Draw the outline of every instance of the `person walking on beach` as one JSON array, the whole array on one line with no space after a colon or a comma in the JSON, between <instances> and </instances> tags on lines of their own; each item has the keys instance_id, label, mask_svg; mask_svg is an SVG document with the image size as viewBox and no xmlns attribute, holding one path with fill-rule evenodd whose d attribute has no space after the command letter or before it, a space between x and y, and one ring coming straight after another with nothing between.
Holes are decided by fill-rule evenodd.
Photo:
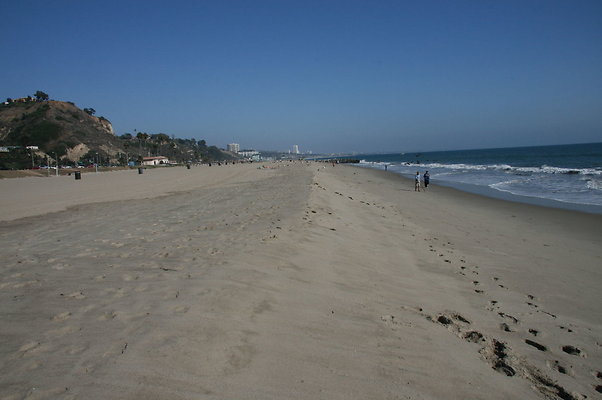
<instances>
[{"instance_id":1,"label":"person walking on beach","mask_svg":"<svg viewBox=\"0 0 602 400\"><path fill-rule=\"evenodd\" d=\"M415 191L421 192L420 191L421 177L419 171L417 171L415 177Z\"/></svg>"},{"instance_id":2,"label":"person walking on beach","mask_svg":"<svg viewBox=\"0 0 602 400\"><path fill-rule=\"evenodd\" d=\"M426 171L423 176L424 184L424 189L426 190L430 182L430 175L428 171Z\"/></svg>"}]
</instances>

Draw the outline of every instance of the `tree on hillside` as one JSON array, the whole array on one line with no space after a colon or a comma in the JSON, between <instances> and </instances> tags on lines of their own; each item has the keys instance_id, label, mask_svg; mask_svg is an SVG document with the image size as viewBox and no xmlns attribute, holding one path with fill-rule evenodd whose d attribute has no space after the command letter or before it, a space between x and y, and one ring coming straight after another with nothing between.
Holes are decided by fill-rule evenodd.
<instances>
[{"instance_id":1,"label":"tree on hillside","mask_svg":"<svg viewBox=\"0 0 602 400\"><path fill-rule=\"evenodd\" d=\"M83 111L92 116L93 115L96 113L96 112L97 111L92 108L84 108Z\"/></svg>"},{"instance_id":2,"label":"tree on hillside","mask_svg":"<svg viewBox=\"0 0 602 400\"><path fill-rule=\"evenodd\" d=\"M166 134L162 133L158 133L160 134L154 135L155 139L158 143L159 147L159 151L162 153L164 152L164 146L169 143L171 142L171 141L170 137ZM166 154L161 154L161 155L165 155Z\"/></svg>"},{"instance_id":3,"label":"tree on hillside","mask_svg":"<svg viewBox=\"0 0 602 400\"><path fill-rule=\"evenodd\" d=\"M138 138L140 151L141 153L142 149L142 142L144 142L146 147L147 140L149 139L149 135L146 133L142 132L138 132L136 136L137 140Z\"/></svg>"},{"instance_id":4,"label":"tree on hillside","mask_svg":"<svg viewBox=\"0 0 602 400\"><path fill-rule=\"evenodd\" d=\"M46 101L49 99L49 95L42 91L38 91L40 90L36 91L35 96L38 101Z\"/></svg>"},{"instance_id":5,"label":"tree on hillside","mask_svg":"<svg viewBox=\"0 0 602 400\"><path fill-rule=\"evenodd\" d=\"M162 133L158 133L160 134L153 135L155 140L161 144L164 144L169 143L170 139L170 137L166 134Z\"/></svg>"}]
</instances>

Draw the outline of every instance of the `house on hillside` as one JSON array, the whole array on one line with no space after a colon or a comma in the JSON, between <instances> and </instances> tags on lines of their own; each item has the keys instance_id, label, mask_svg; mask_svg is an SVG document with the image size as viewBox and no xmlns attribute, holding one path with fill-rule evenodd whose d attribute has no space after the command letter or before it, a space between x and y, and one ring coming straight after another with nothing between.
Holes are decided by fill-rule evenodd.
<instances>
[{"instance_id":1,"label":"house on hillside","mask_svg":"<svg viewBox=\"0 0 602 400\"><path fill-rule=\"evenodd\" d=\"M167 165L169 164L169 161L167 157L163 156L156 156L154 157L143 157L142 165L148 166Z\"/></svg>"},{"instance_id":2,"label":"house on hillside","mask_svg":"<svg viewBox=\"0 0 602 400\"><path fill-rule=\"evenodd\" d=\"M32 102L36 100L30 96L27 96L29 97L14 99L13 98L12 103L23 103Z\"/></svg>"}]
</instances>

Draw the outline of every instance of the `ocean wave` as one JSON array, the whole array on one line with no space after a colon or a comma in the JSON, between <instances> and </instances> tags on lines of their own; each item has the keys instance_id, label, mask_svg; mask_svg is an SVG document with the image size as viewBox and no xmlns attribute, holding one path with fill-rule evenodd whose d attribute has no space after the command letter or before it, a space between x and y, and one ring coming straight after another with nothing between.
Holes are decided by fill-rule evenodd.
<instances>
[{"instance_id":1,"label":"ocean wave","mask_svg":"<svg viewBox=\"0 0 602 400\"><path fill-rule=\"evenodd\" d=\"M586 193L581 190L574 191L574 187L572 191L560 190L553 190L549 188L542 187L534 188L530 187L528 188L524 186L524 182L519 179L517 180L510 180L487 185L489 187L498 191L520 196L552 200L564 203L578 204L600 206L602 205L599 195L591 196L582 196ZM602 190L602 185L600 185L598 190ZM588 188L591 181L588 180Z\"/></svg>"},{"instance_id":2,"label":"ocean wave","mask_svg":"<svg viewBox=\"0 0 602 400\"><path fill-rule=\"evenodd\" d=\"M407 163L396 164L403 166L422 169L444 169L470 171L502 171L515 174L528 176L534 173L555 174L578 175L587 175L602 176L602 170L591 168L569 168L544 165L537 167L516 167L506 164L473 164L459 163L455 164L433 163ZM367 164L373 164L382 165L390 163L371 163L363 161Z\"/></svg>"},{"instance_id":3,"label":"ocean wave","mask_svg":"<svg viewBox=\"0 0 602 400\"><path fill-rule=\"evenodd\" d=\"M361 159L359 162L360 165L365 165L369 166L376 165L380 166L389 165L399 165L394 163L389 162L377 161L366 161L365 159Z\"/></svg>"}]
</instances>

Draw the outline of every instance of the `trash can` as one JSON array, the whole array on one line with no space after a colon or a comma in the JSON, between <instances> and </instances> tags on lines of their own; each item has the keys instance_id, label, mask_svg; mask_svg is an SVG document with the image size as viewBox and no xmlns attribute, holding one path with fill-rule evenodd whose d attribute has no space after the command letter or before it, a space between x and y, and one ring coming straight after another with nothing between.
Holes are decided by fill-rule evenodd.
<instances>
[{"instance_id":1,"label":"trash can","mask_svg":"<svg viewBox=\"0 0 602 400\"><path fill-rule=\"evenodd\" d=\"M79 171L75 171L75 180L80 180L81 178L81 172Z\"/></svg>"},{"instance_id":2,"label":"trash can","mask_svg":"<svg viewBox=\"0 0 602 400\"><path fill-rule=\"evenodd\" d=\"M191 169L191 165L189 164L187 164L187 169Z\"/></svg>"},{"instance_id":3,"label":"trash can","mask_svg":"<svg viewBox=\"0 0 602 400\"><path fill-rule=\"evenodd\" d=\"M138 168L138 173L141 174L143 174L143 170L145 170L141 167Z\"/></svg>"}]
</instances>

